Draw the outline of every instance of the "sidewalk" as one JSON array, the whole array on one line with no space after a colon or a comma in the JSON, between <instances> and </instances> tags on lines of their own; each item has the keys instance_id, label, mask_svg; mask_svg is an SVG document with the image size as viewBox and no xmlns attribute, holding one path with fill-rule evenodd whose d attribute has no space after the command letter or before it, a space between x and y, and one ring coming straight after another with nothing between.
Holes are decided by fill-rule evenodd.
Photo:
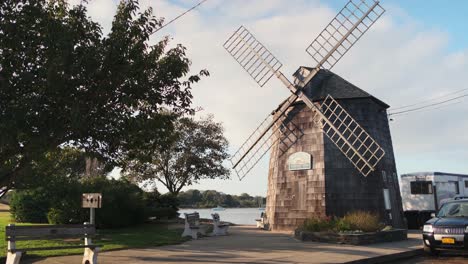
<instances>
[{"instance_id":1,"label":"sidewalk","mask_svg":"<svg viewBox=\"0 0 468 264\"><path fill-rule=\"evenodd\" d=\"M413 251L421 248L422 243L419 233L411 233L407 241L392 243L384 243L367 246L340 245L310 242L301 242L293 238L291 234L284 233L270 232L259 230L252 226L237 226L231 227L229 236L221 237L208 237L187 242L183 244L145 249L134 249L106 252L99 254L99 264L117 264L130 263L134 264L153 263L258 263L266 264L281 263L342 263L387 255ZM33 261L29 260L23 263L48 264L66 264L81 263L81 256L66 256L64 257L56 257Z\"/></svg>"}]
</instances>

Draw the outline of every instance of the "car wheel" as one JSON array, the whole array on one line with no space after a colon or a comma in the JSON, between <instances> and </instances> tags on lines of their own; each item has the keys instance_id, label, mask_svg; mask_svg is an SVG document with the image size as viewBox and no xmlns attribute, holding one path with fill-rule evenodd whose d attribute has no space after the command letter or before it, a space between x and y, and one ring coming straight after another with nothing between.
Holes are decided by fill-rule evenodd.
<instances>
[{"instance_id":1,"label":"car wheel","mask_svg":"<svg viewBox=\"0 0 468 264\"><path fill-rule=\"evenodd\" d=\"M425 253L431 256L435 256L439 255L439 250L435 249L435 248L428 246L424 243L423 244L423 249Z\"/></svg>"}]
</instances>

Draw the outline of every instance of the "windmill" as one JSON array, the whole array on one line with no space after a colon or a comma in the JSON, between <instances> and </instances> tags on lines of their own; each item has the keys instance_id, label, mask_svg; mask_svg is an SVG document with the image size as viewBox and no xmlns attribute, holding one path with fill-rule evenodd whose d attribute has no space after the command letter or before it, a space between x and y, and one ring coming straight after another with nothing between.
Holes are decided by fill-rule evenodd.
<instances>
[{"instance_id":1,"label":"windmill","mask_svg":"<svg viewBox=\"0 0 468 264\"><path fill-rule=\"evenodd\" d=\"M241 146L239 150L232 156L231 163L241 181L268 151L275 145L275 160L283 155L300 140L303 135L302 131L291 117L291 109L299 102L304 103L310 110L309 116L315 125L340 151L360 174L366 177L376 170L376 166L385 155L385 151L379 144L353 117L337 100L329 94L319 102L315 102L305 93L305 87L315 82L322 71L332 69L336 64L382 15L385 11L377 1L371 0L350 0L306 49L316 64L313 68L300 67L300 72L292 83L280 70L283 64L243 26L237 29L234 33L223 45L228 52L262 88L274 75L293 93L281 103L257 128ZM280 204L288 203L296 194L286 198ZM400 196L394 189L391 193L395 197ZM270 206L280 206L278 202ZM300 185L296 191L302 188ZM270 171L272 166L270 161Z\"/></svg>"},{"instance_id":2,"label":"windmill","mask_svg":"<svg viewBox=\"0 0 468 264\"><path fill-rule=\"evenodd\" d=\"M306 50L317 64L304 79L295 84L289 81L281 72L282 63L249 32L243 25L225 42L224 47L262 88L274 74L293 94L283 102L275 112L280 114L273 118L270 114L251 135L234 155L231 160L234 169L241 179L249 172L270 148L274 142L270 136L274 130L282 129L287 135L295 133L281 125L281 121L285 118L284 113L296 100L301 99L315 113L315 122L320 123L323 131L365 177L369 174L385 153L375 140L359 125L333 97L329 96L324 100L320 107L314 104L303 92L304 86L310 82L321 68L331 69L363 35L385 11L377 1L358 0L350 0L338 14L309 46ZM294 134L291 143L298 137Z\"/></svg>"}]
</instances>

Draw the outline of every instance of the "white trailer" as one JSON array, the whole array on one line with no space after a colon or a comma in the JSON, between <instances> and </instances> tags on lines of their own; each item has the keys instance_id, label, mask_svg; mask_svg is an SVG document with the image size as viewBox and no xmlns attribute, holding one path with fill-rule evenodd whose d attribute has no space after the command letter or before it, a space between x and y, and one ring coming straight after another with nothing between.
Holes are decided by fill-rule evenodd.
<instances>
[{"instance_id":1,"label":"white trailer","mask_svg":"<svg viewBox=\"0 0 468 264\"><path fill-rule=\"evenodd\" d=\"M435 213L439 207L456 196L468 196L468 175L438 172L419 172L417 173L410 173L401 175L400 180L400 187L404 213L408 223L408 228L412 229L416 229L423 225L430 217L431 213Z\"/></svg>"}]
</instances>

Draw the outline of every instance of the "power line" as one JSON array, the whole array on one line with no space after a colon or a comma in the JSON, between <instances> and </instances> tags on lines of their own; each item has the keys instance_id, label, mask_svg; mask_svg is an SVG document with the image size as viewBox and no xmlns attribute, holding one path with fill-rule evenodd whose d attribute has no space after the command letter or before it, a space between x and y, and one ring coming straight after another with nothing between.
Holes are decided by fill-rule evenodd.
<instances>
[{"instance_id":1,"label":"power line","mask_svg":"<svg viewBox=\"0 0 468 264\"><path fill-rule=\"evenodd\" d=\"M410 114L421 112L435 110L443 108L454 105L459 104L463 102L464 101L460 100L453 103L442 105L438 107L432 108L428 108L417 110L416 110L409 112L398 114L392 116L399 116L397 117L404 116Z\"/></svg>"},{"instance_id":2,"label":"power line","mask_svg":"<svg viewBox=\"0 0 468 264\"><path fill-rule=\"evenodd\" d=\"M436 103L434 103L427 105L402 111L390 113L388 114L389 116L402 114L419 110L424 109L435 106L443 104L449 102L454 101L458 99L463 98L468 96L468 94L464 94L460 96L459 96L446 100Z\"/></svg>"},{"instance_id":3,"label":"power line","mask_svg":"<svg viewBox=\"0 0 468 264\"><path fill-rule=\"evenodd\" d=\"M159 28L152 32L150 35L154 34L165 27L177 20L186 14L190 12L198 7L207 1L209 0L202 0L197 4L193 6L189 9L179 15L163 25Z\"/></svg>"},{"instance_id":4,"label":"power line","mask_svg":"<svg viewBox=\"0 0 468 264\"><path fill-rule=\"evenodd\" d=\"M445 98L451 95L457 94L468 90L468 88L466 88L464 89L458 90L444 95L429 99L425 100L415 103L408 105L402 106L395 108L390 109L393 110L391 111L402 109L411 107L425 103L433 101L443 99L441 98Z\"/></svg>"}]
</instances>

